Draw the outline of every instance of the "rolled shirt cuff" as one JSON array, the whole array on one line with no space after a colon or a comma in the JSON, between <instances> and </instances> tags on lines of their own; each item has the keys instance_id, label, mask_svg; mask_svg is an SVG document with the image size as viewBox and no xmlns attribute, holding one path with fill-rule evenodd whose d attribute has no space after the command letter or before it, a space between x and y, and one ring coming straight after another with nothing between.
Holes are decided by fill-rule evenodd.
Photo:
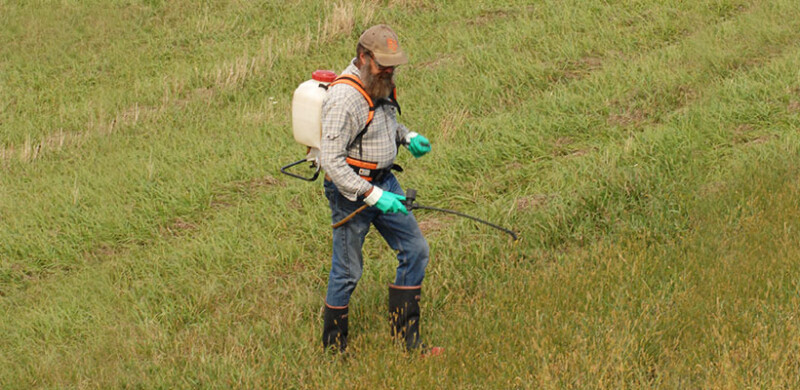
<instances>
[{"instance_id":1,"label":"rolled shirt cuff","mask_svg":"<svg viewBox=\"0 0 800 390\"><path fill-rule=\"evenodd\" d=\"M382 195L383 194L383 190L376 186L372 186L372 191L368 196L364 198L364 203L365 203L370 206L374 206L378 201Z\"/></svg>"},{"instance_id":2,"label":"rolled shirt cuff","mask_svg":"<svg viewBox=\"0 0 800 390\"><path fill-rule=\"evenodd\" d=\"M411 141L411 139L419 135L417 132L409 131L411 132L408 132L404 139L405 143L405 145L409 145Z\"/></svg>"}]
</instances>

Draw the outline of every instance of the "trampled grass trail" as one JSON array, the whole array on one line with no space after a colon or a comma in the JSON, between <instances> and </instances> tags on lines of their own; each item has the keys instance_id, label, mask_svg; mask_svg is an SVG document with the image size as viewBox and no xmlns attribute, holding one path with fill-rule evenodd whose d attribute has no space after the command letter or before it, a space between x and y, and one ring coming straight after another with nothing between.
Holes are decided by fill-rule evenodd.
<instances>
[{"instance_id":1,"label":"trampled grass trail","mask_svg":"<svg viewBox=\"0 0 800 390\"><path fill-rule=\"evenodd\" d=\"M0 182L0 388L793 388L800 387L799 270L800 246L800 7L793 1L711 1L565 2L392 0L387 2L343 1L321 7L315 2L162 1L25 3L0 3ZM434 152L418 160L401 151L402 185L417 189L421 204L454 209L515 229L521 241L465 219L423 210L416 213L433 251L423 290L423 332L428 342L446 347L445 355L434 360L405 355L389 339L385 290L395 266L394 255L376 233L367 236L365 272L352 301L349 358L333 358L320 353L320 315L330 258L330 218L320 183L304 183L279 174L278 167L301 157L305 148L293 142L289 116L292 90L316 68L341 71L352 56L359 32L376 22L394 25L412 61L398 73L403 123L431 139Z\"/></svg>"}]
</instances>

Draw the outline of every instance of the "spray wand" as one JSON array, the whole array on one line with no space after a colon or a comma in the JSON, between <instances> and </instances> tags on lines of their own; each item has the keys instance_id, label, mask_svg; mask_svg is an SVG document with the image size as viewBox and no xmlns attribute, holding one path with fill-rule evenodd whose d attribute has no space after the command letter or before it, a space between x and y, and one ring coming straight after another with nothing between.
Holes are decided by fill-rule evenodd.
<instances>
[{"instance_id":1,"label":"spray wand","mask_svg":"<svg viewBox=\"0 0 800 390\"><path fill-rule=\"evenodd\" d=\"M511 235L516 242L518 238L516 233L510 230L484 220L457 211L433 207L422 205L415 203L417 191L414 189L408 189L406 192L406 200L404 204L409 211L417 209L430 210L438 211L452 214L467 218L487 225ZM368 207L367 205L363 205L352 213L337 223L332 224L333 229L343 225L359 213Z\"/></svg>"},{"instance_id":2,"label":"spray wand","mask_svg":"<svg viewBox=\"0 0 800 390\"><path fill-rule=\"evenodd\" d=\"M515 241L519 239L516 233L510 230L484 220L457 211L433 207L421 205L414 203L416 199L416 189L408 189L406 192L406 200L405 205L408 210L421 209L438 211L452 214L467 218L487 225L511 235Z\"/></svg>"}]
</instances>

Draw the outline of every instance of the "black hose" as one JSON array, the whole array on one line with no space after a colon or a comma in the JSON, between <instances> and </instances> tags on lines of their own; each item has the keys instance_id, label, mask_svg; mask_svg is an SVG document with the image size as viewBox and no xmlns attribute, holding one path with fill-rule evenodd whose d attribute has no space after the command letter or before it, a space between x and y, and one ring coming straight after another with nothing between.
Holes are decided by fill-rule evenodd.
<instances>
[{"instance_id":1,"label":"black hose","mask_svg":"<svg viewBox=\"0 0 800 390\"><path fill-rule=\"evenodd\" d=\"M515 241L518 240L518 236L513 231L483 220L457 211L421 205L414 203L416 196L416 190L412 189L408 189L406 192L406 200L405 204L408 210L420 209L433 210L452 214L467 218L485 224L509 234L513 237Z\"/></svg>"},{"instance_id":2,"label":"black hose","mask_svg":"<svg viewBox=\"0 0 800 390\"><path fill-rule=\"evenodd\" d=\"M510 230L486 221L480 219L457 211L432 207L416 204L412 204L410 210L419 209L431 210L443 212L453 214L473 220L487 225L507 233L511 235L515 241L518 240L518 236L514 232Z\"/></svg>"}]
</instances>

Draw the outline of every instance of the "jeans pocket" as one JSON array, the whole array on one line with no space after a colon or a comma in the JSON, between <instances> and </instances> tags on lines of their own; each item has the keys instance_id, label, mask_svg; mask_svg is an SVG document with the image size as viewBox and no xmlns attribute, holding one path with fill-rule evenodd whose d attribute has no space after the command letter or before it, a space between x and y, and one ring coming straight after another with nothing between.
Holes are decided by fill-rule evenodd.
<instances>
[{"instance_id":1,"label":"jeans pocket","mask_svg":"<svg viewBox=\"0 0 800 390\"><path fill-rule=\"evenodd\" d=\"M335 186L331 181L325 180L324 183L324 193L327 199L330 201L337 191L336 187Z\"/></svg>"}]
</instances>

